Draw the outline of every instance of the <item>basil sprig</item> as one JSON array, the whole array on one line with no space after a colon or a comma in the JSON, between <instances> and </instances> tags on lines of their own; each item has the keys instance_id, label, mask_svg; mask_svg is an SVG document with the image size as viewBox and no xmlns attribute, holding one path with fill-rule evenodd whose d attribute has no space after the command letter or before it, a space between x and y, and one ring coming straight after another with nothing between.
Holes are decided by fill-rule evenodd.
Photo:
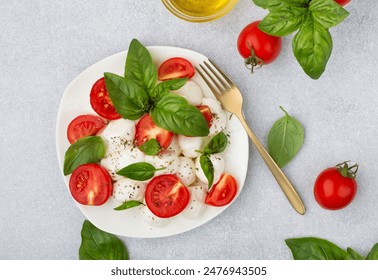
<instances>
[{"instance_id":1,"label":"basil sprig","mask_svg":"<svg viewBox=\"0 0 378 280\"><path fill-rule=\"evenodd\" d=\"M374 245L369 253L366 258L351 248L347 248L346 251L342 249L328 240L312 237L306 237L302 238L296 238L284 240L291 251L293 256L294 260L365 260L378 260L378 243Z\"/></svg>"},{"instance_id":2,"label":"basil sprig","mask_svg":"<svg viewBox=\"0 0 378 280\"><path fill-rule=\"evenodd\" d=\"M209 130L206 120L197 107L188 104L187 100L176 94L169 94L170 91L179 89L186 83L187 79L174 79L157 84L157 71L150 54L146 48L137 40L133 39L130 45L126 60L124 78L111 73L104 73L105 81L108 92L117 112L124 118L134 120L140 118L144 113L149 113L156 125L169 131L188 136L208 136Z\"/></svg>"},{"instance_id":3,"label":"basil sprig","mask_svg":"<svg viewBox=\"0 0 378 280\"><path fill-rule=\"evenodd\" d=\"M210 189L213 183L214 179L214 167L209 155L201 155L200 158L200 164L203 171L208 181L208 189Z\"/></svg>"},{"instance_id":4,"label":"basil sprig","mask_svg":"<svg viewBox=\"0 0 378 280\"><path fill-rule=\"evenodd\" d=\"M136 207L140 205L144 205L144 203L139 201L133 200L128 200L130 201L126 201L121 205L115 208L114 209L114 210L119 211L120 211Z\"/></svg>"},{"instance_id":5,"label":"basil sprig","mask_svg":"<svg viewBox=\"0 0 378 280\"><path fill-rule=\"evenodd\" d=\"M101 230L96 227L91 223L87 220L85 220L82 227L81 233L82 241L79 250L79 260L128 260L129 258L128 253L124 245L121 240L114 235Z\"/></svg>"},{"instance_id":6,"label":"basil sprig","mask_svg":"<svg viewBox=\"0 0 378 280\"><path fill-rule=\"evenodd\" d=\"M137 181L143 181L151 179L154 175L156 171L162 170L166 169L164 168L166 167L157 169L152 165L146 162L137 162L139 163L134 163L127 166L118 171L117 174Z\"/></svg>"},{"instance_id":7,"label":"basil sprig","mask_svg":"<svg viewBox=\"0 0 378 280\"><path fill-rule=\"evenodd\" d=\"M97 163L100 159L104 157L105 153L105 145L101 137L97 136L87 136L79 140L71 145L66 152L65 155L63 171L64 171L64 175L69 175L80 165L88 163Z\"/></svg>"},{"instance_id":8,"label":"basil sprig","mask_svg":"<svg viewBox=\"0 0 378 280\"><path fill-rule=\"evenodd\" d=\"M259 29L268 34L275 36L285 36L299 30L293 40L292 46L295 57L307 75L314 79L318 79L324 72L333 48L332 38L328 29L337 25L343 21L349 14L345 9L333 0L252 0L256 5L268 10L271 12L259 23Z\"/></svg>"},{"instance_id":9,"label":"basil sprig","mask_svg":"<svg viewBox=\"0 0 378 280\"><path fill-rule=\"evenodd\" d=\"M268 149L269 153L277 164L281 168L285 166L288 162L292 160L299 151L303 144L304 140L304 130L300 122L293 117L288 114L282 107L280 107L285 114L285 116L276 121L273 125L268 135Z\"/></svg>"}]
</instances>

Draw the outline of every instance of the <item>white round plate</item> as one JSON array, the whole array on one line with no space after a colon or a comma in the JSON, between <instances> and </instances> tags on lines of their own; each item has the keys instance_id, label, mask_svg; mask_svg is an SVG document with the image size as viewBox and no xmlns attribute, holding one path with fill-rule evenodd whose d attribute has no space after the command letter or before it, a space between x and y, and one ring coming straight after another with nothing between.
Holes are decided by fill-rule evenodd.
<instances>
[{"instance_id":1,"label":"white round plate","mask_svg":"<svg viewBox=\"0 0 378 280\"><path fill-rule=\"evenodd\" d=\"M120 204L111 198L103 206L84 206L75 202L86 217L97 227L107 232L127 237L146 238L164 237L181 233L195 228L209 221L225 210L229 205L222 207L216 207L208 206L204 213L197 219L189 219L178 215L172 218L168 224L162 227L153 227L146 223L139 207L121 211L112 210ZM59 165L63 175L64 155L70 144L67 139L66 132L69 122L81 114L95 114L90 105L89 95L92 85L106 72L111 72L123 76L124 66L127 50L101 60L84 71L73 80L64 92L60 105L57 120L56 136ZM230 143L224 154L226 165L226 171L234 176L238 183L238 196L241 191L246 177L248 161L248 138L242 126L236 117L229 115L227 131L230 135ZM184 57L196 66L208 59L201 54L189 50L172 47L147 47L157 67L165 60L172 57ZM215 98L200 76L197 74L191 79L200 85L206 97ZM69 176L64 176L68 191ZM238 203L235 198L233 202Z\"/></svg>"}]
</instances>

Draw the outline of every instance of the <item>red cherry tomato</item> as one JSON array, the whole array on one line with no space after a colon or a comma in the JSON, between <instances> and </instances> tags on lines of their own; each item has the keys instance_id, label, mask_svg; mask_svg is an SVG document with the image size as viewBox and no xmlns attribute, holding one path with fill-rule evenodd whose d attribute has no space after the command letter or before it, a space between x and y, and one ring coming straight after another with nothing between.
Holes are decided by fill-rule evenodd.
<instances>
[{"instance_id":1,"label":"red cherry tomato","mask_svg":"<svg viewBox=\"0 0 378 280\"><path fill-rule=\"evenodd\" d=\"M344 6L351 2L351 0L335 0L336 2L342 6Z\"/></svg>"},{"instance_id":2,"label":"red cherry tomato","mask_svg":"<svg viewBox=\"0 0 378 280\"><path fill-rule=\"evenodd\" d=\"M207 196L204 203L214 206L224 206L230 203L235 197L237 193L237 183L235 179L232 175L226 173L222 175L222 176L218 183L213 186Z\"/></svg>"},{"instance_id":3,"label":"red cherry tomato","mask_svg":"<svg viewBox=\"0 0 378 280\"><path fill-rule=\"evenodd\" d=\"M145 193L145 200L147 206L153 214L161 218L168 218L176 215L183 211L189 202L190 195L188 189L180 181L175 175L169 174L167 175L161 175L153 178L148 184Z\"/></svg>"},{"instance_id":4,"label":"red cherry tomato","mask_svg":"<svg viewBox=\"0 0 378 280\"><path fill-rule=\"evenodd\" d=\"M71 175L69 183L69 187L71 194L76 201L81 204L86 205L101 205L105 203L111 195L113 187L111 178L107 171L101 166L97 164L90 163L81 165L76 169L75 169Z\"/></svg>"},{"instance_id":5,"label":"red cherry tomato","mask_svg":"<svg viewBox=\"0 0 378 280\"><path fill-rule=\"evenodd\" d=\"M315 182L314 189L314 195L316 200L320 206L326 209L332 210L336 210L344 208L352 202L356 194L357 190L357 184L355 178L357 170L352 171L357 165L350 167L349 168L346 162L335 167L328 168L321 172L317 178Z\"/></svg>"},{"instance_id":6,"label":"red cherry tomato","mask_svg":"<svg viewBox=\"0 0 378 280\"><path fill-rule=\"evenodd\" d=\"M213 116L211 111L209 107L205 105L199 105L201 106L197 106L197 107L201 112L205 118L208 124L209 129L212 123L213 117Z\"/></svg>"},{"instance_id":7,"label":"red cherry tomato","mask_svg":"<svg viewBox=\"0 0 378 280\"><path fill-rule=\"evenodd\" d=\"M94 111L100 116L109 120L113 120L121 118L121 115L118 114L109 96L106 86L104 78L101 78L97 81L96 81L92 87L90 94L90 103Z\"/></svg>"},{"instance_id":8,"label":"red cherry tomato","mask_svg":"<svg viewBox=\"0 0 378 280\"><path fill-rule=\"evenodd\" d=\"M94 135L103 128L105 127L106 123L104 120L97 116L89 115L80 115L71 121L67 129L67 137L69 141L71 144L84 137Z\"/></svg>"},{"instance_id":9,"label":"red cherry tomato","mask_svg":"<svg viewBox=\"0 0 378 280\"><path fill-rule=\"evenodd\" d=\"M139 121L136 126L136 132L135 136L137 147L143 144L147 141L151 139L155 139L159 142L160 146L164 149L168 148L172 141L173 137L173 133L157 126L153 121L149 114L145 114Z\"/></svg>"},{"instance_id":10,"label":"red cherry tomato","mask_svg":"<svg viewBox=\"0 0 378 280\"><path fill-rule=\"evenodd\" d=\"M167 60L163 62L160 66L158 70L158 74L159 80L163 81L172 79L177 78L187 78L189 79L194 76L195 72L195 70L192 64L187 60L183 58L179 57L175 57Z\"/></svg>"},{"instance_id":11,"label":"red cherry tomato","mask_svg":"<svg viewBox=\"0 0 378 280\"><path fill-rule=\"evenodd\" d=\"M251 23L244 28L239 35L237 43L237 47L239 52L242 57L246 59L246 64L251 66L253 71L253 67L259 65L268 64L272 62L277 58L280 53L282 44L282 39L279 37L272 36L265 33L261 31L258 27L260 21L256 21Z\"/></svg>"}]
</instances>

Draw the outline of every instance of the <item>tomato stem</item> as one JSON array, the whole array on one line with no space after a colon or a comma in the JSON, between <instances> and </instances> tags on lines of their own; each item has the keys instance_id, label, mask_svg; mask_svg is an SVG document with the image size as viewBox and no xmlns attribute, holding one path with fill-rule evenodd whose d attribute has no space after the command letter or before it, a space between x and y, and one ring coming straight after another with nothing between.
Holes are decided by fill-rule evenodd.
<instances>
[{"instance_id":1,"label":"tomato stem","mask_svg":"<svg viewBox=\"0 0 378 280\"><path fill-rule=\"evenodd\" d=\"M251 70L251 73L253 73L256 66L258 66L257 69L262 67L264 65L264 61L261 58L257 57L253 48L247 40L248 49L249 47L251 54L248 58L246 58L244 62L246 67Z\"/></svg>"},{"instance_id":2,"label":"tomato stem","mask_svg":"<svg viewBox=\"0 0 378 280\"><path fill-rule=\"evenodd\" d=\"M345 162L336 165L336 168L340 173L343 177L348 178L355 179L358 171L359 165L357 164L355 164L351 166L347 165L349 164L347 163L351 161L343 161Z\"/></svg>"}]
</instances>

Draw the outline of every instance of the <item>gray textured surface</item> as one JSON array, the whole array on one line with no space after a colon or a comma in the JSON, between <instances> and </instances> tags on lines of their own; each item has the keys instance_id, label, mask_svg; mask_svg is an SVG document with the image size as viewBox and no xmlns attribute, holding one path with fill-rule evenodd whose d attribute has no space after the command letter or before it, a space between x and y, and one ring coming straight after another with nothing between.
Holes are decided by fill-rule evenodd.
<instances>
[{"instance_id":1,"label":"gray textured surface","mask_svg":"<svg viewBox=\"0 0 378 280\"><path fill-rule=\"evenodd\" d=\"M249 0L241 0L232 12L222 19L209 23L195 24L182 21L170 14L158 0L64 1L19 0L10 2L1 1L0 74L1 95L0 110L0 166L1 182L0 209L0 259L76 259L80 242L80 231L84 217L70 197L60 173L55 150L55 126L58 107L64 89L72 79L89 66L107 56L126 49L131 39L136 37L146 45L164 45L184 47L200 52L214 59L233 78L244 94L247 119L263 142L273 122L282 115L277 106L282 105L303 123L306 131L305 144L295 160L286 167L285 171L295 184L307 207L307 215L301 216L295 213L253 147L250 152L250 166L245 188L236 202L222 214L207 224L189 232L172 237L150 240L123 238L133 259L290 259L291 255L283 240L290 237L315 236L326 238L344 247L351 246L365 255L378 238L378 167L377 163L378 71L378 6L376 1L354 1L348 8L352 15L342 24L332 29L334 50L326 72L319 81L314 81L305 76L293 57L289 38L285 38L282 54L276 62L259 70L252 77L245 69L234 45L239 32L249 22L262 18L266 12L254 6ZM333 212L322 210L313 199L312 189L316 175L324 168L349 159L360 162L359 190L354 202L344 210Z\"/></svg>"}]
</instances>

